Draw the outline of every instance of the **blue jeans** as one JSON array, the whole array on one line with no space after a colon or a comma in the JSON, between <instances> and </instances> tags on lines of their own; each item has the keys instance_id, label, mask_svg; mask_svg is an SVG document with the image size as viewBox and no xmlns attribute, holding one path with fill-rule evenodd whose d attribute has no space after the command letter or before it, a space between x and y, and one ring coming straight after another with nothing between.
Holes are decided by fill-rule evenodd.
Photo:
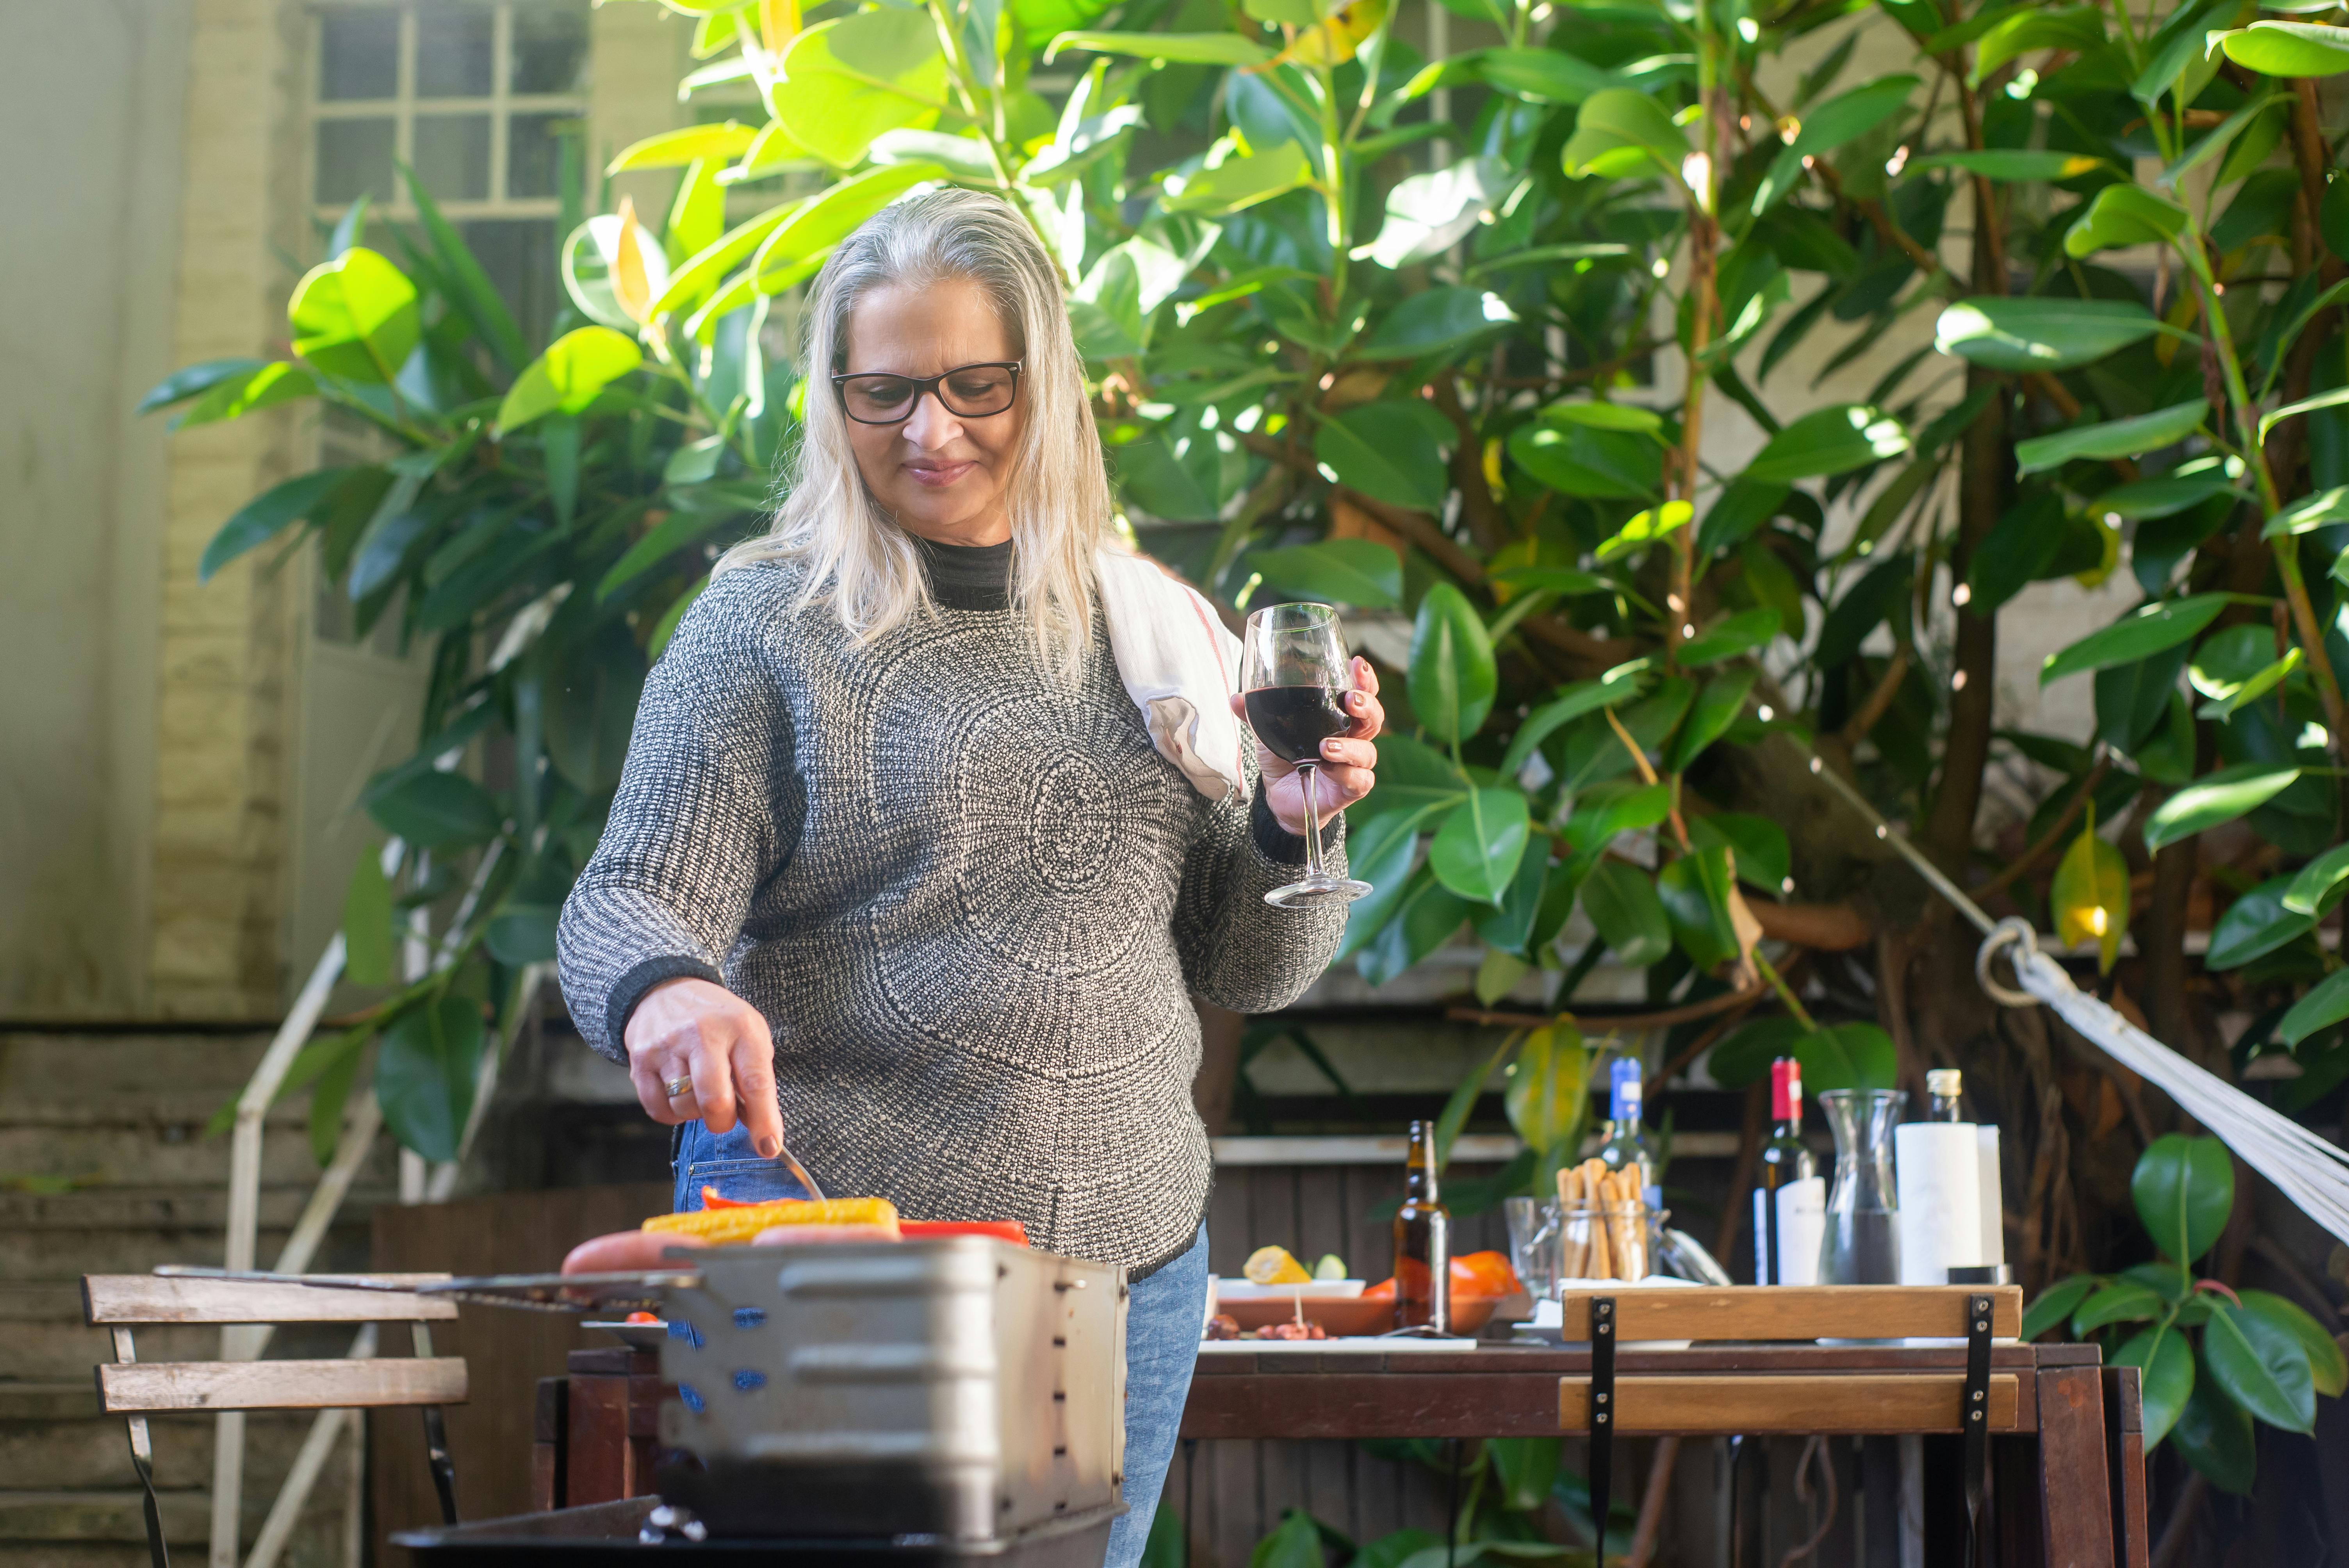
<instances>
[{"instance_id":1,"label":"blue jeans","mask_svg":"<svg viewBox=\"0 0 2349 1568\"><path fill-rule=\"evenodd\" d=\"M1204 1320L1208 1274L1208 1245L1204 1224L1190 1249L1130 1287L1126 1336L1127 1379L1123 1493L1128 1511L1112 1526L1104 1568L1133 1568L1141 1560L1176 1444ZM702 1208L701 1187L714 1186L723 1197L743 1202L806 1197L799 1183L774 1162L758 1157L744 1129L720 1136L694 1122L682 1125L675 1148L675 1210L681 1212ZM820 1183L827 1180L822 1171L810 1171Z\"/></svg>"}]
</instances>

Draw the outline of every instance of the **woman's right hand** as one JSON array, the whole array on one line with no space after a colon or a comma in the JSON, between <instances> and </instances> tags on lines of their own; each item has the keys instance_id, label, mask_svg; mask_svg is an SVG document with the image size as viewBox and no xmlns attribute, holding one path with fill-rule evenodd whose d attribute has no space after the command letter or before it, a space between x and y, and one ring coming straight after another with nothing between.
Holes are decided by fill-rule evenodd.
<instances>
[{"instance_id":1,"label":"woman's right hand","mask_svg":"<svg viewBox=\"0 0 2349 1568\"><path fill-rule=\"evenodd\" d=\"M630 1015L624 1033L631 1079L645 1109L655 1121L672 1125L698 1119L718 1135L731 1131L740 1117L761 1157L772 1158L782 1150L781 1117L773 1074L771 1033L756 1008L721 986L698 977L667 979L647 991ZM688 1077L691 1086L671 1098L667 1084Z\"/></svg>"}]
</instances>

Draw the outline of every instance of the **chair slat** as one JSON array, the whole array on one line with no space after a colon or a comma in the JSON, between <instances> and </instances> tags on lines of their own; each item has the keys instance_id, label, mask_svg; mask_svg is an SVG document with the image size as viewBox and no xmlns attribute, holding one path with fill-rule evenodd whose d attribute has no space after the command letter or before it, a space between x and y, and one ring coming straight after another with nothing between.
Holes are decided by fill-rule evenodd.
<instances>
[{"instance_id":1,"label":"chair slat","mask_svg":"<svg viewBox=\"0 0 2349 1568\"><path fill-rule=\"evenodd\" d=\"M1757 1375L1708 1377L1623 1377L1616 1382L1617 1435L1840 1434L1913 1433L1959 1430L1964 1378L1958 1374L1786 1376ZM1989 1390L1989 1429L2003 1433L2018 1429L2020 1392L2015 1374L1992 1374ZM1570 1433L1588 1430L1589 1379L1571 1376L1560 1381L1560 1429Z\"/></svg>"},{"instance_id":2,"label":"chair slat","mask_svg":"<svg viewBox=\"0 0 2349 1568\"><path fill-rule=\"evenodd\" d=\"M92 1326L450 1320L459 1315L453 1301L401 1291L383 1291L191 1277L136 1274L83 1276L86 1318ZM449 1278L446 1274L375 1275L398 1284L419 1284Z\"/></svg>"},{"instance_id":3,"label":"chair slat","mask_svg":"<svg viewBox=\"0 0 2349 1568\"><path fill-rule=\"evenodd\" d=\"M102 1408L108 1414L129 1415L189 1411L372 1408L460 1403L468 1398L467 1372L462 1357L429 1358L300 1360L110 1365L97 1367Z\"/></svg>"},{"instance_id":4,"label":"chair slat","mask_svg":"<svg viewBox=\"0 0 2349 1568\"><path fill-rule=\"evenodd\" d=\"M2022 1291L2012 1285L1993 1287L1941 1286L1752 1286L1714 1289L1626 1288L1617 1295L1620 1343L1656 1339L1743 1340L1878 1339L1906 1337L1962 1338L1967 1333L1966 1302L1973 1295L1992 1296L1992 1336L2012 1339L2021 1333ZM1603 1292L1576 1289L1564 1297L1564 1339L1588 1339L1588 1301Z\"/></svg>"}]
</instances>

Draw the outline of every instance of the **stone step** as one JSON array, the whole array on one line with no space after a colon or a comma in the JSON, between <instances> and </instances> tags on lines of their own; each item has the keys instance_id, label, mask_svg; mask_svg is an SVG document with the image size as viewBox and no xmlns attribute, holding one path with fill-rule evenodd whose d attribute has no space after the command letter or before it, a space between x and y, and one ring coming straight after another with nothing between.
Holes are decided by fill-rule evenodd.
<instances>
[{"instance_id":1,"label":"stone step","mask_svg":"<svg viewBox=\"0 0 2349 1568\"><path fill-rule=\"evenodd\" d=\"M115 1230L223 1230L228 1213L225 1185L212 1188L131 1186L87 1187L62 1193L0 1192L0 1230L66 1232L76 1234ZM397 1155L388 1140L383 1140L345 1199L346 1212L358 1215L377 1203L393 1201L397 1191ZM291 1227L309 1202L318 1172L313 1171L308 1181L261 1188L258 1218L264 1227Z\"/></svg>"},{"instance_id":2,"label":"stone step","mask_svg":"<svg viewBox=\"0 0 2349 1568\"><path fill-rule=\"evenodd\" d=\"M163 1263L219 1267L223 1251L221 1231L198 1228L161 1230L127 1229L94 1232L63 1245L57 1232L0 1229L0 1277L21 1283L78 1280L81 1274L147 1273ZM291 1227L263 1226L258 1234L257 1257L271 1260L284 1244Z\"/></svg>"},{"instance_id":3,"label":"stone step","mask_svg":"<svg viewBox=\"0 0 2349 1568\"><path fill-rule=\"evenodd\" d=\"M222 1188L227 1183L232 1150L228 1138L202 1139L179 1124L89 1126L65 1133L54 1127L0 1125L0 1175L16 1193L36 1193L48 1185ZM309 1147L305 1118L290 1118L272 1127L263 1147L262 1179L264 1185L314 1185L319 1169Z\"/></svg>"},{"instance_id":4,"label":"stone step","mask_svg":"<svg viewBox=\"0 0 2349 1568\"><path fill-rule=\"evenodd\" d=\"M84 1099L91 1085L170 1086L191 1092L233 1092L245 1083L267 1049L270 1035L152 1034L114 1035L0 1031L0 1098L13 1103Z\"/></svg>"}]
</instances>

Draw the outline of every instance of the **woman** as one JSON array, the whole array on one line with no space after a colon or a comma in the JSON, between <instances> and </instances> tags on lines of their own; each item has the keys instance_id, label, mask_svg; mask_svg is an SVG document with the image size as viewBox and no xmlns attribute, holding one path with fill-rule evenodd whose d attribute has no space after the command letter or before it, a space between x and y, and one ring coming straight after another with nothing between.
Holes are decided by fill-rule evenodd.
<instances>
[{"instance_id":1,"label":"woman","mask_svg":"<svg viewBox=\"0 0 2349 1568\"><path fill-rule=\"evenodd\" d=\"M560 972L572 1015L594 1047L626 1065L648 1115L677 1126L677 1202L800 1195L773 1163L788 1117L793 1152L830 1195L884 1195L917 1218L1022 1220L1037 1245L1130 1270L1125 1515L1111 1537L1114 1568L1138 1562L1172 1452L1205 1309L1209 1150L1189 1095L1201 1048L1191 995L1248 1013L1286 1006L1326 965L1343 929L1343 906L1278 911L1262 898L1302 864L1305 809L1298 776L1268 756L1228 764L1243 788L1218 800L1160 753L1112 657L1102 576L1134 567L1109 541L1109 489L1056 273L1024 221L995 197L947 189L901 200L845 240L822 271L811 304L805 425L788 497L771 532L728 553L648 678L609 824L563 912ZM1326 820L1370 790L1382 713L1368 663L1357 661L1350 733L1325 745L1319 798Z\"/></svg>"}]
</instances>

